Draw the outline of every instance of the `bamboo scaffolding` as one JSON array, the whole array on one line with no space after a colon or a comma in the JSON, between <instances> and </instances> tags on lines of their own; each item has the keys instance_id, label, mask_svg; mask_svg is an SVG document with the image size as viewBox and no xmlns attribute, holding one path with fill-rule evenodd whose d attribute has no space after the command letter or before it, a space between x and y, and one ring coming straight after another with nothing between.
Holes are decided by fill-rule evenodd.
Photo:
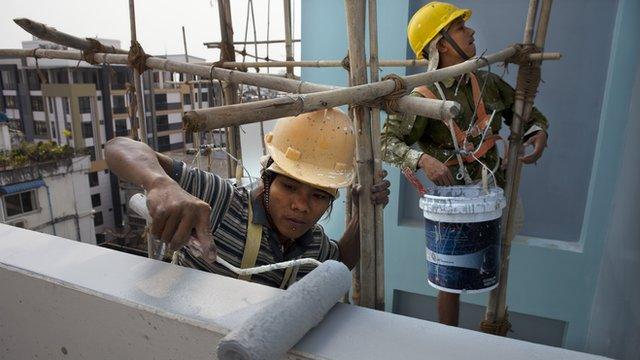
<instances>
[{"instance_id":1,"label":"bamboo scaffolding","mask_svg":"<svg viewBox=\"0 0 640 360\"><path fill-rule=\"evenodd\" d=\"M225 68L261 68L284 67L313 67L317 68L334 67L343 67L343 60L315 60L293 61L276 61L271 60L259 62L225 62L215 64ZM423 67L428 65L428 60L380 60L377 65L379 67ZM563 56L558 52L547 52L543 53L536 53L528 55L531 61L552 60L559 60ZM198 63L204 65L211 65L214 63ZM371 66L370 62L367 62L367 66Z\"/></svg>"},{"instance_id":2,"label":"bamboo scaffolding","mask_svg":"<svg viewBox=\"0 0 640 360\"><path fill-rule=\"evenodd\" d=\"M208 79L212 77L221 81L258 86L289 93L310 93L342 88L261 74L246 73L222 68L177 62L159 58L149 57L146 63L147 67L166 71L187 73ZM435 71L403 77L407 89L411 89L417 86L443 80L458 75L475 70L490 64L503 61L516 53L516 46L510 46L496 53L488 55L481 59L472 59L460 64ZM90 49L91 45L88 40L75 37L58 31L54 29L24 18L20 25L28 32L38 33L41 39L55 41L62 45L71 46L76 46L82 50ZM367 102L387 95L394 90L395 84L393 80L388 80L354 87L354 92L365 92L358 96L356 102ZM398 100L398 112L413 114L420 114L419 110L426 99L405 96ZM47 50L43 49L34 51L36 56L41 57L82 60L81 54L60 50ZM127 64L126 56L100 53L94 55L94 59L98 62L112 64ZM0 50L0 56L27 57L34 57L33 50ZM260 107L264 106L259 101L244 105ZM348 101L340 101L337 105L345 105ZM246 111L253 111L249 107Z\"/></svg>"},{"instance_id":3,"label":"bamboo scaffolding","mask_svg":"<svg viewBox=\"0 0 640 360\"><path fill-rule=\"evenodd\" d=\"M221 38L221 61L235 61L235 55L233 41L233 31L230 5L229 0L218 0L218 10L220 22ZM228 156L228 176L230 178L235 176L239 183L242 173L242 154L240 146L240 132L238 126L229 126L226 131L227 137L227 149L231 156ZM238 103L238 86L236 82L226 80L223 84L223 92L225 105L229 105ZM233 165L232 156L237 159L236 163L235 172Z\"/></svg>"},{"instance_id":4,"label":"bamboo scaffolding","mask_svg":"<svg viewBox=\"0 0 640 360\"><path fill-rule=\"evenodd\" d=\"M286 62L294 61L292 42L291 16L291 0L283 0L284 17L285 33L285 40ZM287 65L286 71L287 77L292 77L293 73L293 67Z\"/></svg>"},{"instance_id":5,"label":"bamboo scaffolding","mask_svg":"<svg viewBox=\"0 0 640 360\"><path fill-rule=\"evenodd\" d=\"M375 255L375 308L379 310L385 310L385 284L384 261L384 248L383 205L374 205ZM370 58L369 56L370 82L379 82L378 51L377 18L377 0L368 0L369 40ZM376 183L383 179L379 175L382 171L381 140L380 113L380 109L376 108L371 108L371 135L373 162L373 177Z\"/></svg>"},{"instance_id":6,"label":"bamboo scaffolding","mask_svg":"<svg viewBox=\"0 0 640 360\"><path fill-rule=\"evenodd\" d=\"M148 141L148 137L144 107L141 79L140 74L134 67L133 72L135 93L137 104L138 121L135 118L135 114L133 114L131 119L132 125L132 129L138 129L138 136L141 141L146 144ZM132 45L137 42L135 15L135 9L134 0L129 0L130 29L131 31L131 41ZM138 126L134 126L134 124L139 125L139 130Z\"/></svg>"},{"instance_id":7,"label":"bamboo scaffolding","mask_svg":"<svg viewBox=\"0 0 640 360\"><path fill-rule=\"evenodd\" d=\"M376 264L374 210L371 200L371 188L373 184L373 158L370 109L365 106L353 106L351 110L356 132L356 151L357 179L360 190L358 211L360 244L360 306L375 308L376 302ZM367 80L365 52L365 27L366 5L365 0L345 0L350 66L350 82L352 86L366 84Z\"/></svg>"},{"instance_id":8,"label":"bamboo scaffolding","mask_svg":"<svg viewBox=\"0 0 640 360\"><path fill-rule=\"evenodd\" d=\"M534 95L524 98L517 94L522 91L518 86L516 90L516 100L514 106L514 115L511 127L511 133L509 145L507 168L507 179L505 192L507 199L507 210L502 222L502 232L501 236L502 244L499 286L491 291L486 310L484 323L495 325L494 333L504 336L509 329L507 317L506 294L508 282L509 259L511 243L515 235L515 213L522 166L522 162L519 160L523 134L523 127L527 122L533 106ZM535 45L542 50L544 46L552 2L552 0L542 0L539 23L536 30ZM531 0L526 21L523 42L529 44L533 43L533 30L537 9L538 0ZM540 66L539 62L534 66Z\"/></svg>"},{"instance_id":9,"label":"bamboo scaffolding","mask_svg":"<svg viewBox=\"0 0 640 360\"><path fill-rule=\"evenodd\" d=\"M188 81L193 79L193 75L188 75L187 82L188 83L189 95L191 104L191 108L194 109L195 107L195 100L193 88L193 84ZM184 50L185 60L186 63L189 63L189 59L188 52L185 27L181 26ZM201 143L200 132L193 132L192 134L193 140L193 147L199 151ZM201 159L200 155L195 157L196 163L196 167L201 170ZM155 119L152 120L156 121Z\"/></svg>"}]
</instances>

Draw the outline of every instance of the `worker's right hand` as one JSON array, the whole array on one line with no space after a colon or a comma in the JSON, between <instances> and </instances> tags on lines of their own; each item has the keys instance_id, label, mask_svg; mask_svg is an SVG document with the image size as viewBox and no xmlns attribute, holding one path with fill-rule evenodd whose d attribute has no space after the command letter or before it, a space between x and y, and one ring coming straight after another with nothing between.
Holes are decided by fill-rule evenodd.
<instances>
[{"instance_id":1,"label":"worker's right hand","mask_svg":"<svg viewBox=\"0 0 640 360\"><path fill-rule=\"evenodd\" d=\"M205 257L215 259L215 247L210 230L210 219L211 207L207 203L193 196L180 187L177 183L169 178L158 178L147 191L147 205L152 220L151 233L169 245L170 250L176 251L188 243L194 244L200 250ZM195 237L190 236L195 232Z\"/></svg>"},{"instance_id":2,"label":"worker's right hand","mask_svg":"<svg viewBox=\"0 0 640 360\"><path fill-rule=\"evenodd\" d=\"M438 160L424 153L419 160L419 167L423 169L427 178L435 184L439 186L451 186L455 184L454 178L451 172L447 166Z\"/></svg>"}]
</instances>

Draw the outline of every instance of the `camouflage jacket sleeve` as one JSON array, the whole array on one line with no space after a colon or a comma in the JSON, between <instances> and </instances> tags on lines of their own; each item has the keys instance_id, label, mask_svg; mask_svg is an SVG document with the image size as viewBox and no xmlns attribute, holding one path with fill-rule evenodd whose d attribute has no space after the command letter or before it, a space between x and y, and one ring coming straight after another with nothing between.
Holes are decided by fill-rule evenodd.
<instances>
[{"instance_id":1,"label":"camouflage jacket sleeve","mask_svg":"<svg viewBox=\"0 0 640 360\"><path fill-rule=\"evenodd\" d=\"M421 136L426 126L428 119L410 114L394 114L388 116L385 122L381 136L382 154L382 159L386 162L402 169L407 167L414 171L417 170L418 161L424 152L414 149L411 147ZM413 93L412 96L420 96Z\"/></svg>"}]
</instances>

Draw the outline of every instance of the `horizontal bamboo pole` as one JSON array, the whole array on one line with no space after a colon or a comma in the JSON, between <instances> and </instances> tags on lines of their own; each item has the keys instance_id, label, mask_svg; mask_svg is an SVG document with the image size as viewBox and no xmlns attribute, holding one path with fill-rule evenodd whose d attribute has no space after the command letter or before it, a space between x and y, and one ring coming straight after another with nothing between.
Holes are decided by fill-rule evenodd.
<instances>
[{"instance_id":1,"label":"horizontal bamboo pole","mask_svg":"<svg viewBox=\"0 0 640 360\"><path fill-rule=\"evenodd\" d=\"M285 43L285 40L259 40L255 41L237 41L233 42L233 45L255 45L253 44L259 45L270 44ZM202 44L209 48L218 48L221 46L221 42L205 42ZM292 42L299 42L302 40L298 39L293 39Z\"/></svg>"},{"instance_id":2,"label":"horizontal bamboo pole","mask_svg":"<svg viewBox=\"0 0 640 360\"><path fill-rule=\"evenodd\" d=\"M302 113L339 106L346 104L357 104L370 97L367 92L363 92L353 88L345 88L337 90L332 90L307 94L293 95L260 101L226 106L202 109L187 112L183 117L185 128L189 131L207 131L230 126L237 126L267 120L296 115ZM439 119L458 115L461 105L452 101L445 101L412 97L405 97L407 107L428 117Z\"/></svg>"},{"instance_id":3,"label":"horizontal bamboo pole","mask_svg":"<svg viewBox=\"0 0 640 360\"><path fill-rule=\"evenodd\" d=\"M216 64L226 68L235 68L239 67L254 68L285 67L289 66L296 67L314 67L318 68L329 67L342 67L342 60L306 60L304 61L274 61L252 62L225 62ZM378 66L381 67L413 67L428 66L428 60L414 60L380 60ZM559 60L563 56L558 52L547 52L543 53L536 53L528 55L531 61L552 60ZM207 62L195 64L210 65L214 63ZM370 66L369 61L366 66Z\"/></svg>"},{"instance_id":4,"label":"horizontal bamboo pole","mask_svg":"<svg viewBox=\"0 0 640 360\"><path fill-rule=\"evenodd\" d=\"M392 79L379 82L306 94L290 95L285 98L251 102L237 105L231 109L213 108L196 110L186 113L183 119L186 127L200 131L206 131L222 127L226 123L245 124L299 114L298 113L349 104L361 104L386 96L395 90L395 83ZM516 47L509 47L499 52L487 56L482 59L472 59L460 64L437 70L403 77L406 89L412 89L418 86L439 81L472 71L492 63L503 61L516 53ZM454 103L438 100L432 100L429 105L428 99L405 96L398 100L398 108L402 113L416 114L439 119L455 116L459 110Z\"/></svg>"}]
</instances>

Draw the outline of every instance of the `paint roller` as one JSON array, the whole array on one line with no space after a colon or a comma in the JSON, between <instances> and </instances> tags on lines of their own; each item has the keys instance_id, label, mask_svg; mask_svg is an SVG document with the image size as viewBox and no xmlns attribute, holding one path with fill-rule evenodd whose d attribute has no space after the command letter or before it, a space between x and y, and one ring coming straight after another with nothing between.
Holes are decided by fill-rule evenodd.
<instances>
[{"instance_id":1,"label":"paint roller","mask_svg":"<svg viewBox=\"0 0 640 360\"><path fill-rule=\"evenodd\" d=\"M280 359L310 330L319 324L327 313L351 288L351 274L348 268L341 262L329 260L322 263L314 259L300 259L253 268L239 269L218 257L216 261L238 275L253 274L307 264L318 265L315 269L284 291L276 296L238 327L234 329L219 342L217 354L220 359L239 360ZM142 194L136 194L129 200L130 208L143 217L150 223L151 219L146 204L146 197ZM165 251L166 246L160 248L161 252Z\"/></svg>"}]
</instances>

